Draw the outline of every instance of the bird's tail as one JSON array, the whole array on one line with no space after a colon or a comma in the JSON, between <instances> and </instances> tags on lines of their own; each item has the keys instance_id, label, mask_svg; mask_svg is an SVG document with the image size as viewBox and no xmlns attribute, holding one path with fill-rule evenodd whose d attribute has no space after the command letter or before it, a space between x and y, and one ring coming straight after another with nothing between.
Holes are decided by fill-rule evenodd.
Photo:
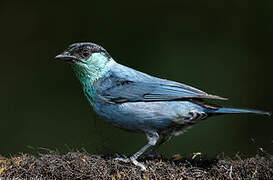
<instances>
[{"instance_id":1,"label":"bird's tail","mask_svg":"<svg viewBox=\"0 0 273 180\"><path fill-rule=\"evenodd\" d=\"M223 108L225 107L214 110L209 110L208 114L209 113L216 114L235 114L246 113L259 114L266 115L270 116L272 114L271 112L256 110L246 109L230 108Z\"/></svg>"}]
</instances>

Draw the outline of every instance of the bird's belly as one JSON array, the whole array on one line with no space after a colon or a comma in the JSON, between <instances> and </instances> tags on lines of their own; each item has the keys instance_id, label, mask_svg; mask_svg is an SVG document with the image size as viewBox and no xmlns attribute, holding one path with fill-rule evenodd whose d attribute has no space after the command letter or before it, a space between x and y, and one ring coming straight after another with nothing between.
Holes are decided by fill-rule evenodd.
<instances>
[{"instance_id":1,"label":"bird's belly","mask_svg":"<svg viewBox=\"0 0 273 180\"><path fill-rule=\"evenodd\" d=\"M173 123L180 119L183 124L183 117L187 117L189 112L196 109L198 106L190 102L184 101L169 101L171 102L165 101L167 102L132 102L119 104L103 103L94 103L94 109L97 114L101 116L107 121L116 126L124 129L132 131L143 132L151 130L156 130L157 132L162 131L171 127L172 127Z\"/></svg>"}]
</instances>

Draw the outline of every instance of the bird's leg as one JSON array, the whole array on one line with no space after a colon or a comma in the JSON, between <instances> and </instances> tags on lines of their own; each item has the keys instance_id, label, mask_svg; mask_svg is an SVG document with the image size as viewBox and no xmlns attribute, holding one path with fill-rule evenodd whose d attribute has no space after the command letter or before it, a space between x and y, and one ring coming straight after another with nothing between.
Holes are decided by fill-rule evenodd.
<instances>
[{"instance_id":1,"label":"bird's leg","mask_svg":"<svg viewBox=\"0 0 273 180\"><path fill-rule=\"evenodd\" d=\"M146 136L148 141L149 142L138 151L129 158L117 158L114 160L119 160L127 163L131 162L135 165L139 167L143 170L145 171L146 169L146 167L142 164L137 161L137 158L145 152L150 146L154 146L157 142L159 138L159 136L157 132L146 132Z\"/></svg>"},{"instance_id":2,"label":"bird's leg","mask_svg":"<svg viewBox=\"0 0 273 180\"><path fill-rule=\"evenodd\" d=\"M169 135L165 135L167 136L164 136L160 139L158 143L156 143L156 145L151 148L147 153L147 156L150 157L154 157L154 154L157 149L163 144L168 141L173 137Z\"/></svg>"}]
</instances>

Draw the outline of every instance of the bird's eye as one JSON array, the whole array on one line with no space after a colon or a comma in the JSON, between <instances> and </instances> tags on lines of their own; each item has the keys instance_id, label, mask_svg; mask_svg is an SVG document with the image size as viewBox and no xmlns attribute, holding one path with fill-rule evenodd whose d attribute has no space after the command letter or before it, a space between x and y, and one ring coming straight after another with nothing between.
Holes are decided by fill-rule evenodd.
<instances>
[{"instance_id":1,"label":"bird's eye","mask_svg":"<svg viewBox=\"0 0 273 180\"><path fill-rule=\"evenodd\" d=\"M84 50L82 53L82 55L83 57L87 58L90 54L88 50Z\"/></svg>"}]
</instances>

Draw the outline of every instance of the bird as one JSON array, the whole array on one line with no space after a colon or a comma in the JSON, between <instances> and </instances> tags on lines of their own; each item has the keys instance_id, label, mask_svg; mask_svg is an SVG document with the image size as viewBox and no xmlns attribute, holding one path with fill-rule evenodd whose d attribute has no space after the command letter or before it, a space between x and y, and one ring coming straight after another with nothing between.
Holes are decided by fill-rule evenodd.
<instances>
[{"instance_id":1,"label":"bird","mask_svg":"<svg viewBox=\"0 0 273 180\"><path fill-rule=\"evenodd\" d=\"M128 163L132 163L142 169L140 170L146 170L146 166L136 160L149 149L149 153L153 153L158 147L173 137L184 133L189 128L198 122L211 116L223 114L251 113L256 114L271 115L271 112L257 110L230 108L206 102L206 100L226 100L228 99L215 95L209 94L203 91L185 84L156 77L147 74L123 65L116 62L102 46L89 42L78 42L70 45L60 54L54 58L71 64L73 69L83 88L84 93L96 113L104 120L119 128L126 130L145 134L148 142L145 146L129 157L119 157L115 159Z\"/></svg>"}]
</instances>

